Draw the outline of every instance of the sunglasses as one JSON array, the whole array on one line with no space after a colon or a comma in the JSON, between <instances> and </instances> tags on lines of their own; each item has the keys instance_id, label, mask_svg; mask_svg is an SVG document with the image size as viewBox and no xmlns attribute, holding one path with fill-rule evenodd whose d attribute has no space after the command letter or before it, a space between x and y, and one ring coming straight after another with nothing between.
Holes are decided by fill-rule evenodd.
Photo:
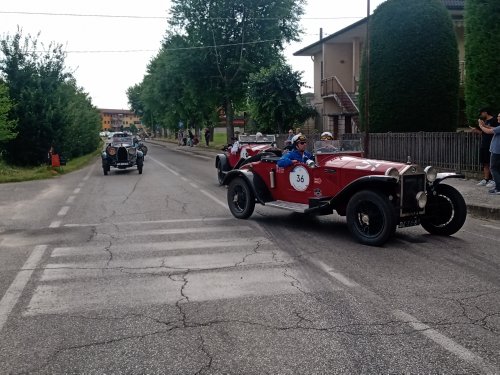
<instances>
[{"instance_id":1,"label":"sunglasses","mask_svg":"<svg viewBox=\"0 0 500 375\"><path fill-rule=\"evenodd\" d=\"M303 141L299 142L299 144L303 145L307 143L306 141Z\"/></svg>"}]
</instances>

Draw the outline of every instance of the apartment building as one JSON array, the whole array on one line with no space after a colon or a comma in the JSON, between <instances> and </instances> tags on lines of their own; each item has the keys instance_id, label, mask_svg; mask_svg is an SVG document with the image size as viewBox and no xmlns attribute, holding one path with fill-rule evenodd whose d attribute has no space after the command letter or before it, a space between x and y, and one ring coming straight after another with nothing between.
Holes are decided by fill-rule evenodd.
<instances>
[{"instance_id":1,"label":"apartment building","mask_svg":"<svg viewBox=\"0 0 500 375\"><path fill-rule=\"evenodd\" d=\"M362 54L367 34L367 17L335 33L324 37L320 36L320 40L294 53L294 56L308 56L313 60L314 68L314 96L311 103L320 115L317 119L314 127L320 131L331 131L337 138L339 134L358 132L359 107L357 103ZM464 4L465 0L441 0L449 11L453 21L459 49L460 71L462 81L464 74Z\"/></svg>"}]
</instances>

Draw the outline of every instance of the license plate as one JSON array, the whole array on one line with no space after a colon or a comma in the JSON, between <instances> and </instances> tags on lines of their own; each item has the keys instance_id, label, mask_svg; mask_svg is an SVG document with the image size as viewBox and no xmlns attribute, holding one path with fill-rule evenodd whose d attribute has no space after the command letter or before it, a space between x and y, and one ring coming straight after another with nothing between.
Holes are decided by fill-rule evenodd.
<instances>
[{"instance_id":1,"label":"license plate","mask_svg":"<svg viewBox=\"0 0 500 375\"><path fill-rule=\"evenodd\" d=\"M401 219L401 220L398 226L399 228L403 228L408 227L420 225L420 218L418 217L410 217L412 218Z\"/></svg>"},{"instance_id":2,"label":"license plate","mask_svg":"<svg viewBox=\"0 0 500 375\"><path fill-rule=\"evenodd\" d=\"M117 163L118 166L128 166L129 164L130 163L120 162L122 163Z\"/></svg>"}]
</instances>

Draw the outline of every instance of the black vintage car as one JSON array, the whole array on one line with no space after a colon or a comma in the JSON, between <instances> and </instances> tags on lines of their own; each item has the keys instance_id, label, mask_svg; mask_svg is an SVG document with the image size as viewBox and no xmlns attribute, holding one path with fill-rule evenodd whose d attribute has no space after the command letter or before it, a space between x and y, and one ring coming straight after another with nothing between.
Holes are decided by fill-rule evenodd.
<instances>
[{"instance_id":1,"label":"black vintage car","mask_svg":"<svg viewBox=\"0 0 500 375\"><path fill-rule=\"evenodd\" d=\"M138 174L142 174L143 169L144 155L142 151L138 149L138 145L134 142L131 134L119 132L118 133L114 133L110 143L108 143L102 153L102 166L104 175L107 175L112 166L119 169L125 169L130 167L137 166Z\"/></svg>"}]
</instances>

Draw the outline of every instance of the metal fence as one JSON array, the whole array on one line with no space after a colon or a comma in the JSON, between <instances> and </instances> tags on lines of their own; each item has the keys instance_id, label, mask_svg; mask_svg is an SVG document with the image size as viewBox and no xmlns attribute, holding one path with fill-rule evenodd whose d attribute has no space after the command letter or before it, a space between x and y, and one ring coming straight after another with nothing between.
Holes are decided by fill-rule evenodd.
<instances>
[{"instance_id":1,"label":"metal fence","mask_svg":"<svg viewBox=\"0 0 500 375\"><path fill-rule=\"evenodd\" d=\"M370 133L368 140L368 158L403 162L407 162L409 156L413 162L424 166L431 165L443 171L454 171L461 172L469 176L478 176L482 170L479 160L480 135L468 132L419 132L415 133ZM340 137L343 139L365 139L363 133L357 134L345 134ZM288 135L279 135L277 138L278 146L282 147ZM319 140L319 133L305 134L311 140ZM313 141L307 146L312 147Z\"/></svg>"}]
</instances>

